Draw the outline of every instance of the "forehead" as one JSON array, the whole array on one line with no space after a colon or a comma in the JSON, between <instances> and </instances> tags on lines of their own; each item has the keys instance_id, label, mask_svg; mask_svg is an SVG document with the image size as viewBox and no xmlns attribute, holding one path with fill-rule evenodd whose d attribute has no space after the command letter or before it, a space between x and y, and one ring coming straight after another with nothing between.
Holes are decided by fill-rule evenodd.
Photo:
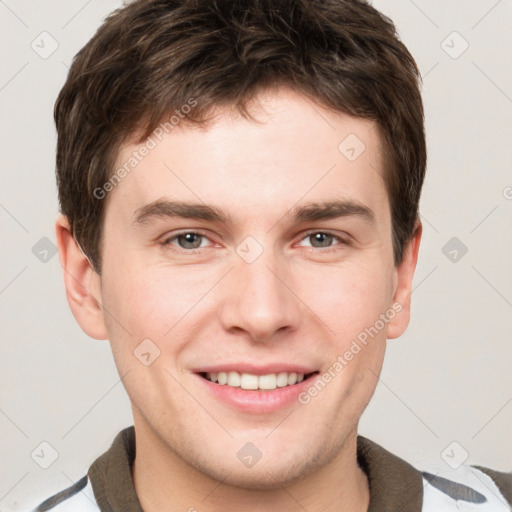
<instances>
[{"instance_id":1,"label":"forehead","mask_svg":"<svg viewBox=\"0 0 512 512\"><path fill-rule=\"evenodd\" d=\"M309 202L339 198L352 198L367 204L373 204L387 200L380 134L375 122L328 110L299 94L289 90L279 90L260 95L250 108L253 119L246 119L230 108L215 110L212 122L205 126L182 122L174 123L171 128L154 132L147 141L141 143L129 142L122 146L116 162L116 169L125 168L130 161L135 164L109 195L109 199L125 210L124 214L133 216L135 211L162 197L202 202L238 214L280 208L287 211L302 200Z\"/></svg>"}]
</instances>

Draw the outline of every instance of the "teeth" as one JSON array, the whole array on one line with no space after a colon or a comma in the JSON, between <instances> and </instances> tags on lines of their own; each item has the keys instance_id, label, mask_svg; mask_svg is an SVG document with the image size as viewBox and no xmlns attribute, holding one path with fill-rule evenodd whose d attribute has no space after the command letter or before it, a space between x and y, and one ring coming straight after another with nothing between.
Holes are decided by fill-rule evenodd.
<instances>
[{"instance_id":1,"label":"teeth","mask_svg":"<svg viewBox=\"0 0 512 512\"><path fill-rule=\"evenodd\" d=\"M288 374L285 372L281 372L277 374L276 382L278 388L279 387L284 387L288 385ZM291 373L290 376L292 375Z\"/></svg>"},{"instance_id":2,"label":"teeth","mask_svg":"<svg viewBox=\"0 0 512 512\"><path fill-rule=\"evenodd\" d=\"M243 372L240 376L240 387L243 389L250 390L254 390L258 389L259 385L259 377L256 375L244 373Z\"/></svg>"},{"instance_id":3,"label":"teeth","mask_svg":"<svg viewBox=\"0 0 512 512\"><path fill-rule=\"evenodd\" d=\"M231 372L206 373L206 378L213 382L217 382L222 385L227 385L231 387L239 387L248 390L273 390L277 388L293 385L304 381L304 374L298 374L294 372L282 372L258 376L253 374L230 371Z\"/></svg>"},{"instance_id":4,"label":"teeth","mask_svg":"<svg viewBox=\"0 0 512 512\"><path fill-rule=\"evenodd\" d=\"M230 386L235 387L239 387L241 383L241 377L239 373L234 371L230 371L228 374L227 379L227 384Z\"/></svg>"},{"instance_id":5,"label":"teeth","mask_svg":"<svg viewBox=\"0 0 512 512\"><path fill-rule=\"evenodd\" d=\"M260 389L271 390L276 389L276 383L277 379L276 374L271 374L267 375L263 375L258 377L258 384Z\"/></svg>"}]
</instances>

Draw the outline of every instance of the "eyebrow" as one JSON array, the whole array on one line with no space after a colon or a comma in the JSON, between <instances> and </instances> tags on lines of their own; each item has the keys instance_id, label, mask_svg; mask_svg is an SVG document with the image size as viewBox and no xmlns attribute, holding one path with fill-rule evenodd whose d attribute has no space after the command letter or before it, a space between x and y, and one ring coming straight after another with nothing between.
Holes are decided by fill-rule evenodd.
<instances>
[{"instance_id":1,"label":"eyebrow","mask_svg":"<svg viewBox=\"0 0 512 512\"><path fill-rule=\"evenodd\" d=\"M158 218L171 218L176 217L229 224L233 223L232 217L220 209L210 205L163 199L159 199L136 210L134 224L139 225L147 224ZM325 220L346 217L358 217L371 224L375 224L375 214L370 208L359 202L351 200L333 200L322 202L313 202L293 208L285 217L291 217L292 221L299 222Z\"/></svg>"}]
</instances>

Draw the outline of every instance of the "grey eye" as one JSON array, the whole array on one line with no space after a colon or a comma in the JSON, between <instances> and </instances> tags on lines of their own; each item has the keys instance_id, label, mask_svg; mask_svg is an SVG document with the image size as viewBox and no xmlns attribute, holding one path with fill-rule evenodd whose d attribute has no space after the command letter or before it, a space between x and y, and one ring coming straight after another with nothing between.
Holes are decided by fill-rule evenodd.
<instances>
[{"instance_id":1,"label":"grey eye","mask_svg":"<svg viewBox=\"0 0 512 512\"><path fill-rule=\"evenodd\" d=\"M197 233L190 232L192 233L187 233L181 234L176 237L179 246L186 249L191 249L200 248L202 239L204 236Z\"/></svg>"},{"instance_id":2,"label":"grey eye","mask_svg":"<svg viewBox=\"0 0 512 512\"><path fill-rule=\"evenodd\" d=\"M328 247L332 245L333 237L334 239L333 235L330 235L326 233L320 232L312 234L311 234L307 237L309 238L311 242L313 247ZM318 242L319 245L314 245Z\"/></svg>"}]
</instances>

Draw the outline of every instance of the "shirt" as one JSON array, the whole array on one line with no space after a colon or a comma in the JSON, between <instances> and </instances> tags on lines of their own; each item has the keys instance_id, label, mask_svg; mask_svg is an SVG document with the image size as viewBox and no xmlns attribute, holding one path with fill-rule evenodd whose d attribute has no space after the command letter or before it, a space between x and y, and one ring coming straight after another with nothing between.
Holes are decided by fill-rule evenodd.
<instances>
[{"instance_id":1,"label":"shirt","mask_svg":"<svg viewBox=\"0 0 512 512\"><path fill-rule=\"evenodd\" d=\"M436 472L419 471L405 461L365 437L357 436L357 453L358 463L367 476L370 490L369 512L503 512L512 510L512 473L505 473L478 466L463 465L455 469L436 470ZM131 474L131 466L135 457L135 428L131 426L118 433L111 447L90 466L87 474L73 485L49 498L39 505L33 512L98 512L143 512L135 490Z\"/></svg>"}]
</instances>

